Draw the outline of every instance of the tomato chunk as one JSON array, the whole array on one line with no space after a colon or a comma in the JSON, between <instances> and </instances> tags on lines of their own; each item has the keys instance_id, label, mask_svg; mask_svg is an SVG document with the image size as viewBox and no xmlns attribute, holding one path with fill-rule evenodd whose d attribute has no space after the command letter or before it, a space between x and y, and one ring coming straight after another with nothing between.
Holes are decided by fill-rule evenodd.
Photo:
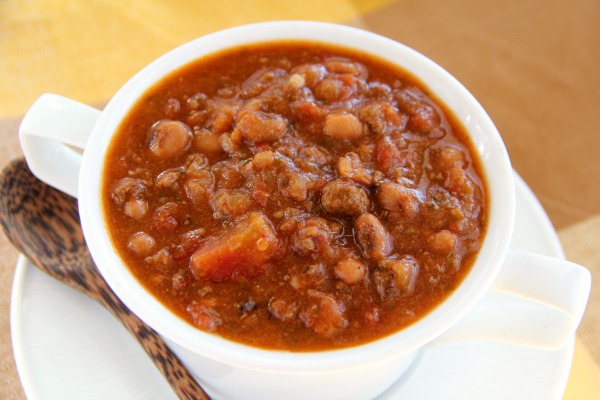
<instances>
[{"instance_id":1,"label":"tomato chunk","mask_svg":"<svg viewBox=\"0 0 600 400\"><path fill-rule=\"evenodd\" d=\"M259 212L253 212L247 218L240 221L233 229L223 236L206 241L195 251L190 260L190 267L195 277L200 280L208 280L214 282L221 282L230 280L240 276L250 277L262 273L268 263L278 258L281 252L281 245L269 219Z\"/></svg>"}]
</instances>

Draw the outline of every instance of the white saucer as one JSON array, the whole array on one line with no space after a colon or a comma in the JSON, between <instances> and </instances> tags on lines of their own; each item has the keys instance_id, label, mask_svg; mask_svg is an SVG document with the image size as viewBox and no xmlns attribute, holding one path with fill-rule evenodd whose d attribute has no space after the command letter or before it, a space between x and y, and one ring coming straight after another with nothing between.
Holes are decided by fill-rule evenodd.
<instances>
[{"instance_id":1,"label":"white saucer","mask_svg":"<svg viewBox=\"0 0 600 400\"><path fill-rule=\"evenodd\" d=\"M176 399L175 395L139 346L110 314L93 301L42 273L21 256L17 266L11 299L11 328L14 353L19 374L28 400L135 399ZM516 346L471 342L464 342L442 345L424 351L409 373L381 396L382 400L402 398L423 399L560 399L564 392L571 366L574 344L573 337L564 348L553 352L540 351ZM517 224L511 247L565 258L554 229L540 204L520 177L516 176L517 202Z\"/></svg>"}]
</instances>

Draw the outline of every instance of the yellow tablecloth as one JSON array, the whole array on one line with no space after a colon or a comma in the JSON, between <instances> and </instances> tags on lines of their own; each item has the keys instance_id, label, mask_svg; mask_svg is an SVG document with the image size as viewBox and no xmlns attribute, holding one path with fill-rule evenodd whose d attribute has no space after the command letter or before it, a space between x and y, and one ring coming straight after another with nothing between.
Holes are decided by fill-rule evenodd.
<instances>
[{"instance_id":1,"label":"yellow tablecloth","mask_svg":"<svg viewBox=\"0 0 600 400\"><path fill-rule=\"evenodd\" d=\"M600 277L600 185L599 136L600 117L597 93L600 85L600 3L596 0L525 0L517 2L465 0L453 2L429 0L340 0L266 1L106 0L44 0L32 1L4 0L0 3L0 140L0 158L6 162L20 154L17 136L18 121L30 104L43 92L54 92L98 107L104 104L129 77L154 58L180 44L212 31L245 23L279 19L307 19L342 23L361 27L398 40L422 52L442 65L458 78L476 95L495 121L505 140L515 168L538 196L558 231L568 258L589 268L596 283ZM600 393L600 285L593 282L592 296L577 338L572 371L564 399L593 399ZM13 360L9 324L10 293L17 253L2 236L0 246L0 398L19 399L24 397Z\"/></svg>"}]
</instances>

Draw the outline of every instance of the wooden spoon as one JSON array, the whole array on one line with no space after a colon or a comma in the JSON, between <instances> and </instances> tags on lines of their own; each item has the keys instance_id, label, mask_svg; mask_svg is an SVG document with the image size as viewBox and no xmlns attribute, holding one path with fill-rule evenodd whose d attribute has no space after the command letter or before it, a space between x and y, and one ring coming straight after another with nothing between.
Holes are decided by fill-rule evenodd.
<instances>
[{"instance_id":1,"label":"wooden spoon","mask_svg":"<svg viewBox=\"0 0 600 400\"><path fill-rule=\"evenodd\" d=\"M0 175L0 222L6 235L15 247L38 268L71 287L76 289L100 303L114 315L140 343L180 399L210 399L177 357L166 345L159 335L128 309L108 286L95 265L86 246L80 224L77 200L45 184L34 177L23 159L18 159L7 165Z\"/></svg>"}]
</instances>

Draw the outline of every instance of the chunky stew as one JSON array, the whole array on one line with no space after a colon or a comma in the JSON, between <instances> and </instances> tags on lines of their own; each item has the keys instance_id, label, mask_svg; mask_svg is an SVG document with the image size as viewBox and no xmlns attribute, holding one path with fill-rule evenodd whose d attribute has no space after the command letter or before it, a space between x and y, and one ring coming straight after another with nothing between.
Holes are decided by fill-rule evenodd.
<instances>
[{"instance_id":1,"label":"chunky stew","mask_svg":"<svg viewBox=\"0 0 600 400\"><path fill-rule=\"evenodd\" d=\"M486 189L475 154L462 126L415 78L389 63L365 54L323 44L296 41L269 43L235 48L201 59L173 73L149 90L127 116L110 146L105 166L103 193L107 222L115 247L138 280L169 309L198 328L260 348L306 351L354 346L388 335L418 320L457 287L473 263L486 231Z\"/></svg>"}]
</instances>

